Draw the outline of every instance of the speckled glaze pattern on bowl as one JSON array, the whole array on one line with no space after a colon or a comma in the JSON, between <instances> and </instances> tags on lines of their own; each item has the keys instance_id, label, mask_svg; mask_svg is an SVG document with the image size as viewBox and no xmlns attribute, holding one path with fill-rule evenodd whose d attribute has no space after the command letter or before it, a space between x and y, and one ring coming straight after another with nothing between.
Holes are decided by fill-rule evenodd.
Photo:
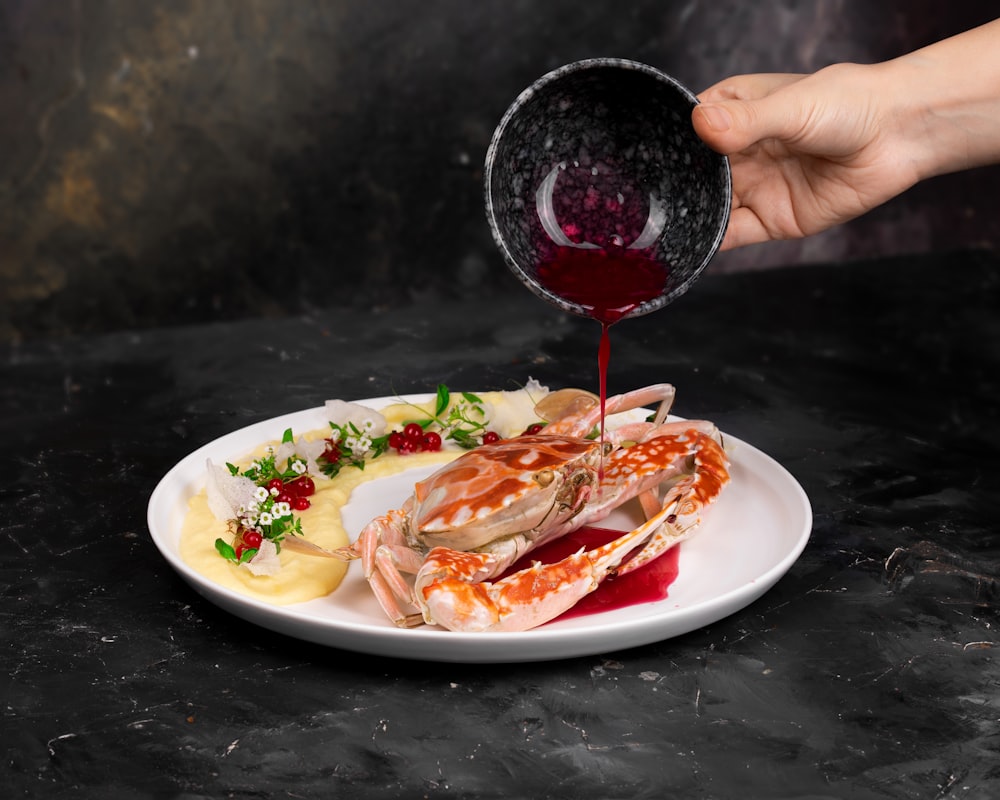
<instances>
[{"instance_id":1,"label":"speckled glaze pattern on bowl","mask_svg":"<svg viewBox=\"0 0 1000 800\"><path fill-rule=\"evenodd\" d=\"M624 316L635 317L660 309L684 293L716 254L728 224L732 193L729 160L708 148L695 133L689 119L697 97L677 81L649 65L623 59L601 58L570 63L543 76L519 95L499 123L488 150L485 167L485 203L492 234L510 269L538 296L569 312L589 317L588 309L555 294L538 281L538 267L551 243L536 210L536 191L559 163L587 163L594 157L613 153L632 160L643 184L664 201L667 221L651 249L651 256L670 266L663 294L636 307Z\"/></svg>"}]
</instances>

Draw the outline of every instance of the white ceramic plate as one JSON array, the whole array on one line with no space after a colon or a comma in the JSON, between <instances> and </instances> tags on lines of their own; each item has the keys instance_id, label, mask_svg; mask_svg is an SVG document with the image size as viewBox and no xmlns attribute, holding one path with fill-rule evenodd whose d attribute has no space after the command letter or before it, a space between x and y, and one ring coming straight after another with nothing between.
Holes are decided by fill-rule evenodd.
<instances>
[{"instance_id":1,"label":"white ceramic plate","mask_svg":"<svg viewBox=\"0 0 1000 800\"><path fill-rule=\"evenodd\" d=\"M179 539L189 499L204 487L206 458L219 463L236 459L267 441L279 440L285 428L303 432L326 427L322 408L313 408L254 424L213 441L185 457L164 476L150 497L147 522L154 542L173 568L204 597L229 612L265 628L308 641L369 654L434 661L478 663L535 661L599 654L671 638L711 624L747 606L771 588L801 554L811 532L812 514L807 496L795 479L773 459L746 443L727 436L732 482L705 516L701 531L680 546L679 574L663 600L550 623L528 632L462 634L431 627L400 630L386 620L354 563L339 588L329 596L294 605L278 606L250 598L219 585L189 567L179 556ZM352 539L370 519L401 503L412 491L413 484L431 471L425 467L361 485L341 512ZM625 530L636 522L637 510L626 507L601 525ZM399 400L396 396L358 401L375 409ZM403 399L420 402L433 398L429 395L411 395Z\"/></svg>"}]
</instances>

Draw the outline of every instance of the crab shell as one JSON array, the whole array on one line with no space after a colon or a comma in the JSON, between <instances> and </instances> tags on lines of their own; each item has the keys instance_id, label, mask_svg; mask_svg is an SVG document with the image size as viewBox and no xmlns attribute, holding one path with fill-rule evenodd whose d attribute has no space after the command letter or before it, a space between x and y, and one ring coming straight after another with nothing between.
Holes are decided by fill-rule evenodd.
<instances>
[{"instance_id":1,"label":"crab shell","mask_svg":"<svg viewBox=\"0 0 1000 800\"><path fill-rule=\"evenodd\" d=\"M559 535L559 525L579 513L597 486L602 447L600 442L565 436L525 435L490 445L485 445L466 453L425 480L416 484L408 534L411 544L426 550L438 545L465 552L492 545L505 538L520 535L527 538L530 550L543 543L547 534Z\"/></svg>"}]
</instances>

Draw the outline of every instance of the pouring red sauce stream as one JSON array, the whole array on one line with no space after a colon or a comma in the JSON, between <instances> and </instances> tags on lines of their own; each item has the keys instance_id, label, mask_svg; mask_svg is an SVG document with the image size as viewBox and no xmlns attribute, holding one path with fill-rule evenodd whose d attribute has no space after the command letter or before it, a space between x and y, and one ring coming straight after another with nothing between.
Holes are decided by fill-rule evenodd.
<instances>
[{"instance_id":1,"label":"pouring red sauce stream","mask_svg":"<svg viewBox=\"0 0 1000 800\"><path fill-rule=\"evenodd\" d=\"M564 246L557 249L552 257L538 266L539 283L555 294L586 309L589 315L601 324L602 331L598 354L601 419L600 433L603 441L607 391L607 373L610 356L610 327L639 305L662 295L667 279L667 267L641 251L618 247L601 248ZM558 619L563 619L663 599L677 575L679 548L673 548L658 559L624 576L609 578L594 592L584 598ZM569 555L583 547L590 550L620 536L622 532L599 528L583 528L532 552L528 559L513 566L512 571L524 567L534 560L551 562Z\"/></svg>"},{"instance_id":2,"label":"pouring red sauce stream","mask_svg":"<svg viewBox=\"0 0 1000 800\"><path fill-rule=\"evenodd\" d=\"M638 306L661 295L667 281L667 270L664 264L648 257L644 252L620 247L601 248L559 247L551 258L539 265L538 281L551 292L586 309L589 315L602 325L602 333L598 354L599 376L599 392L601 407L601 436L603 441L605 410L607 395L607 372L610 355L609 327Z\"/></svg>"}]
</instances>

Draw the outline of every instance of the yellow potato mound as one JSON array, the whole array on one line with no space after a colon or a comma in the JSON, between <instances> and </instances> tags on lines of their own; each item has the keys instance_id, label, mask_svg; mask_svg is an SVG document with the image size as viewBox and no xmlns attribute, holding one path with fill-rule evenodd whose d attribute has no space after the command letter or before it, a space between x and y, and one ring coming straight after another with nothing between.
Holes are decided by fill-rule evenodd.
<instances>
[{"instance_id":1,"label":"yellow potato mound","mask_svg":"<svg viewBox=\"0 0 1000 800\"><path fill-rule=\"evenodd\" d=\"M281 570L274 576L257 576L244 566L238 566L220 557L214 545L217 538L232 541L226 522L216 518L209 509L205 489L192 498L183 523L179 549L182 560L199 573L222 586L252 598L280 605L302 602L328 595L337 588L346 573L348 563L326 558L294 553L285 548L280 551ZM334 549L350 544L350 539L342 524L340 510L349 500L352 491L364 482L396 474L408 469L450 461L461 453L453 451L432 453L417 453L404 456L388 453L368 463L364 470L346 467L333 480L315 476L316 492L311 498L311 508L294 514L301 518L304 538L326 549Z\"/></svg>"}]
</instances>

